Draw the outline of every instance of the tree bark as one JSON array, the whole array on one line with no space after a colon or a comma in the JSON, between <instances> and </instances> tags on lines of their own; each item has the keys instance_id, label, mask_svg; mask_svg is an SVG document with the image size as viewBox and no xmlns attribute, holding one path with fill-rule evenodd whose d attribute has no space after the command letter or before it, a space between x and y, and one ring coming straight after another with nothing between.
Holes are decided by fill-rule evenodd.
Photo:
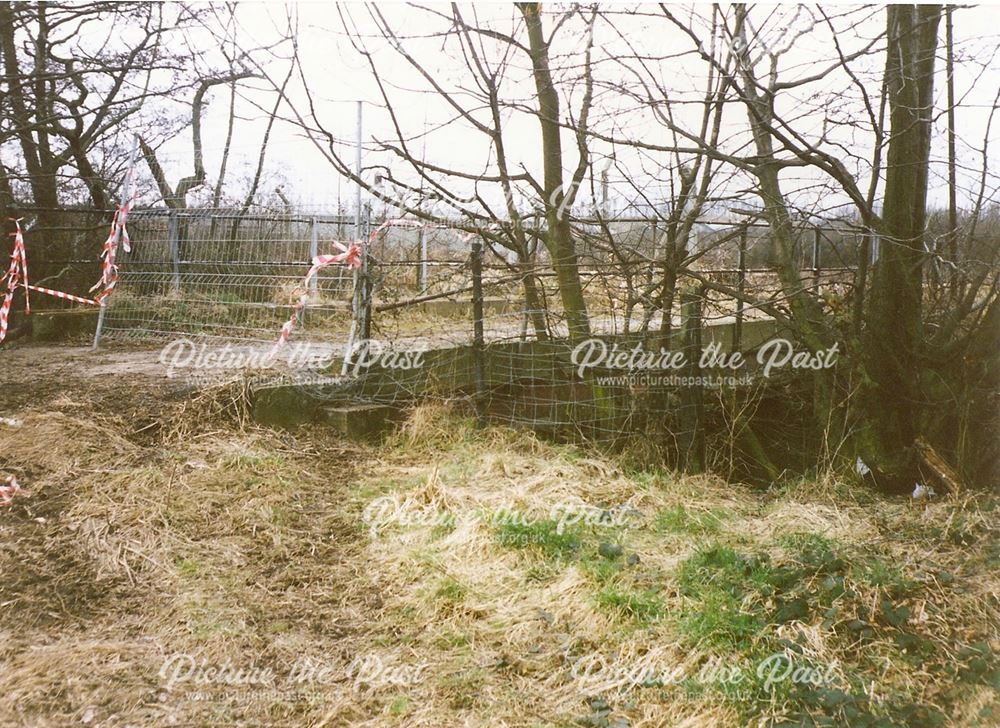
<instances>
[{"instance_id":1,"label":"tree bark","mask_svg":"<svg viewBox=\"0 0 1000 728\"><path fill-rule=\"evenodd\" d=\"M540 14L540 5L536 3L524 3L519 5L527 27L529 46L538 101L538 114L542 137L544 205L547 229L545 241L553 262L570 337L574 340L586 338L591 334L579 271L578 260L569 219L568 207L573 191L564 189L563 178L559 101L549 67L548 44L544 38Z\"/></svg>"},{"instance_id":2,"label":"tree bark","mask_svg":"<svg viewBox=\"0 0 1000 728\"><path fill-rule=\"evenodd\" d=\"M15 39L16 17L11 2L0 2L0 53L3 59L3 70L8 91L8 97L16 133L24 159L34 202L37 207L43 208L42 213L51 211L58 207L58 199L55 175L47 174L40 157L38 145L31 131L35 124L27 105L24 88L28 83L28 77L20 69L17 56L17 45Z\"/></svg>"},{"instance_id":3,"label":"tree bark","mask_svg":"<svg viewBox=\"0 0 1000 728\"><path fill-rule=\"evenodd\" d=\"M873 270L872 288L868 298L867 330L864 339L866 366L875 389L868 398L877 458L881 458L880 469L892 474L901 474L910 464L910 449L918 433L919 407L920 352L923 335L921 318L927 185L933 103L933 76L941 5L896 5L887 7L888 56L887 78L891 133L888 149L880 257Z\"/></svg>"}]
</instances>

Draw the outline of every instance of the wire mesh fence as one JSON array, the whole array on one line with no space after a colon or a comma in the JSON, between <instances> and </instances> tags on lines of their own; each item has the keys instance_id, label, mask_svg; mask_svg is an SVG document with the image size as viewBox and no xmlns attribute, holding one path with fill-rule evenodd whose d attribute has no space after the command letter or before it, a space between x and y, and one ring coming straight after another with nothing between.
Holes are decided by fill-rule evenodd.
<instances>
[{"instance_id":1,"label":"wire mesh fence","mask_svg":"<svg viewBox=\"0 0 1000 728\"><path fill-rule=\"evenodd\" d=\"M467 235L445 225L388 226L365 215L359 232L352 216L341 214L252 213L230 210L157 210L134 210L129 225L136 244L132 254L119 256L120 280L106 317L104 335L114 338L194 336L223 341L273 343L316 255L334 252L333 242L369 237L361 297L355 301L356 278L345 266L326 266L310 281L305 309L293 335L296 340L344 346L352 323L364 318L361 339L375 338L401 346L443 347L469 343L472 337L473 282L470 269L471 244ZM685 256L669 258L663 222L648 217L609 221L579 221L575 227L580 273L592 332L615 335L664 331L677 324L679 298L668 304L661 293L668 275L675 277L677 290L696 285L705 299L704 319L708 322L755 318L767 314L739 300L750 294L780 304L781 289L774 271L771 247L766 226L699 223ZM487 238L482 258L482 304L485 342L557 339L568 335L552 261L538 239L527 261ZM806 272L804 283L814 287L847 285L860 249L859 235L848 229L802 229L796 252Z\"/></svg>"},{"instance_id":2,"label":"wire mesh fence","mask_svg":"<svg viewBox=\"0 0 1000 728\"><path fill-rule=\"evenodd\" d=\"M529 427L558 437L617 443L626 433L657 431L681 459L704 460L704 439L733 427L730 408L762 393L745 381L698 382L697 351L713 343L726 351L749 350L775 332L773 310L783 308L788 291L776 275L774 245L766 226L749 223L698 223L679 252L671 244L672 233L660 218L577 219L573 227L589 337L610 350L683 350L693 354L685 367L651 376L601 365L579 368L578 336L571 340L555 264L543 241L544 228L531 231L528 251L512 252L494 227L472 237L460 225L387 224L384 218L364 215L359 229L353 216L337 212L134 209L128 223L133 243L132 253L119 253L120 278L106 311L103 335L110 339L197 339L214 346L236 344L261 352L270 351L296 300L305 292L305 305L289 341L293 353L309 347L325 354L289 381L320 404L351 402L394 406L433 397L465 401L480 419ZM860 235L848 226L800 227L794 251L802 288L816 295L849 288L863 247ZM98 263L86 255L105 234L105 215L79 212L47 220L31 231L49 270L57 270L64 285L80 291L100 273ZM303 282L315 256L336 252L335 243L364 239L365 266L359 274L341 265L324 266L306 287ZM726 391L743 391L736 400L719 397Z\"/></svg>"},{"instance_id":3,"label":"wire mesh fence","mask_svg":"<svg viewBox=\"0 0 1000 728\"><path fill-rule=\"evenodd\" d=\"M286 316L293 291L301 282L319 248L319 240L344 239L348 224L344 216L249 215L227 210L134 210L129 225L137 244L132 254L121 258L119 286L107 315L105 333L112 337L202 336L234 341L272 341ZM352 279L342 268L324 269L314 282L307 323L316 333L341 330L343 319L348 318Z\"/></svg>"}]
</instances>

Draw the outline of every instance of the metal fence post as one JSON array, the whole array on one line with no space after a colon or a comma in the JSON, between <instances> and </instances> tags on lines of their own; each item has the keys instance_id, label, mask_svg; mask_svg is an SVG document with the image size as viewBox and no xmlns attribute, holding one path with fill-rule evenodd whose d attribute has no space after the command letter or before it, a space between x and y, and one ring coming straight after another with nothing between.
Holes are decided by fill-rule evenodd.
<instances>
[{"instance_id":1,"label":"metal fence post","mask_svg":"<svg viewBox=\"0 0 1000 728\"><path fill-rule=\"evenodd\" d=\"M426 228L421 227L419 234L419 242L420 256L418 274L418 289L421 293L427 289L428 266L428 257L426 233Z\"/></svg>"},{"instance_id":2,"label":"metal fence post","mask_svg":"<svg viewBox=\"0 0 1000 728\"><path fill-rule=\"evenodd\" d=\"M312 217L311 221L309 263L318 255L318 226L316 217ZM310 294L315 295L318 291L318 275L312 278L310 282Z\"/></svg>"},{"instance_id":3,"label":"metal fence post","mask_svg":"<svg viewBox=\"0 0 1000 728\"><path fill-rule=\"evenodd\" d=\"M367 341L371 336L371 323L373 288L373 283L370 266L371 261L368 243L362 247L361 287L362 291L361 322L360 328L362 339ZM371 209L368 205L365 211L364 240L371 244L370 236L371 224Z\"/></svg>"},{"instance_id":4,"label":"metal fence post","mask_svg":"<svg viewBox=\"0 0 1000 728\"><path fill-rule=\"evenodd\" d=\"M483 245L482 240L477 238L472 242L471 259L473 326L473 357L475 400L477 423L481 428L485 423L485 381L484 364L485 352L484 329L484 313L482 279Z\"/></svg>"},{"instance_id":5,"label":"metal fence post","mask_svg":"<svg viewBox=\"0 0 1000 728\"><path fill-rule=\"evenodd\" d=\"M174 292L180 291L180 272L179 249L179 227L178 214L175 209L171 209L169 213L168 222L168 244L169 252L172 268L172 288Z\"/></svg>"},{"instance_id":6,"label":"metal fence post","mask_svg":"<svg viewBox=\"0 0 1000 728\"><path fill-rule=\"evenodd\" d=\"M349 333L340 375L345 376L350 365L354 350L356 340L366 341L370 336L370 324L371 302L369 282L369 245L372 241L368 239L368 235L362 235L362 220L358 211L355 222L355 230L356 238L360 245L361 266L353 271L352 313Z\"/></svg>"},{"instance_id":7,"label":"metal fence post","mask_svg":"<svg viewBox=\"0 0 1000 728\"><path fill-rule=\"evenodd\" d=\"M346 376L349 367L351 363L354 347L354 342L358 326L360 305L359 304L361 292L361 277L357 268L353 272L353 289L351 303L351 317L347 343L346 343L341 370L341 377ZM366 253L366 247L364 247L361 252L362 258Z\"/></svg>"}]
</instances>

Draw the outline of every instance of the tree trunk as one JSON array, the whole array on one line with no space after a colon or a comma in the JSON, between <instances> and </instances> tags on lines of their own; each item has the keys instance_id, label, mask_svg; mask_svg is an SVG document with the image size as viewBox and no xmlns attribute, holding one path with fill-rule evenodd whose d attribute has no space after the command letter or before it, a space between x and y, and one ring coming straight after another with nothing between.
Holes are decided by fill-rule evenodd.
<instances>
[{"instance_id":1,"label":"tree trunk","mask_svg":"<svg viewBox=\"0 0 1000 728\"><path fill-rule=\"evenodd\" d=\"M550 73L548 45L545 41L541 21L539 3L526 3L519 6L525 19L538 101L538 114L542 136L544 205L547 227L545 242L552 258L570 336L573 340L587 338L590 334L588 317L579 272L577 256L568 217L567 193L563 185L562 155L559 116L559 99Z\"/></svg>"},{"instance_id":2,"label":"tree trunk","mask_svg":"<svg viewBox=\"0 0 1000 728\"><path fill-rule=\"evenodd\" d=\"M876 454L881 470L901 477L910 464L909 451L918 433L919 409L919 359L922 336L921 312L924 252L923 242L933 99L933 75L941 7L937 5L897 5L887 7L888 58L887 77L891 132L888 150L880 258L874 267L871 292L868 297L867 330L863 341L866 365L875 389L867 399L872 424Z\"/></svg>"},{"instance_id":3,"label":"tree trunk","mask_svg":"<svg viewBox=\"0 0 1000 728\"><path fill-rule=\"evenodd\" d=\"M549 339L544 307L539 291L533 268L533 262L526 252L524 256L520 252L518 267L524 274L522 281L528 317L531 322L537 341L545 341Z\"/></svg>"},{"instance_id":4,"label":"tree trunk","mask_svg":"<svg viewBox=\"0 0 1000 728\"><path fill-rule=\"evenodd\" d=\"M25 162L34 203L40 209L38 218L42 219L58 207L58 198L55 174L47 174L39 153L38 145L31 132L35 122L28 108L24 92L27 76L20 69L17 56L17 46L15 38L16 18L12 4L8 2L0 2L0 53L3 59L3 71L6 79L13 123Z\"/></svg>"}]
</instances>

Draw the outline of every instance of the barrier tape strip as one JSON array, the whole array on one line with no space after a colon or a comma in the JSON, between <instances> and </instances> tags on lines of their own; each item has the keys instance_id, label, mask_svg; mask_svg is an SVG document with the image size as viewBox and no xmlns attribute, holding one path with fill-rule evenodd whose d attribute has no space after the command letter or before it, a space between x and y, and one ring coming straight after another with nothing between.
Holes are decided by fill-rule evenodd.
<instances>
[{"instance_id":1,"label":"barrier tape strip","mask_svg":"<svg viewBox=\"0 0 1000 728\"><path fill-rule=\"evenodd\" d=\"M117 208L113 217L109 234L102 247L102 271L101 276L97 283L88 290L92 293L101 289L94 297L94 301L99 302L111 295L118 281L118 269L115 263L118 243L121 243L126 252L131 252L131 242L126 225L128 216L137 198L134 162L128 169L125 183L129 190L128 196L122 204Z\"/></svg>"},{"instance_id":2,"label":"barrier tape strip","mask_svg":"<svg viewBox=\"0 0 1000 728\"><path fill-rule=\"evenodd\" d=\"M101 277L89 291L102 290L91 299L44 287L29 285L24 241L19 219L15 220L16 232L12 234L15 240L9 268L1 279L0 283L7 282L7 290L0 308L0 344L5 340L9 324L8 320L14 294L18 287L25 288L25 316L30 314L29 290L69 301L90 305L98 305L112 293L118 281L118 270L115 260L119 241L126 252L131 252L131 241L126 225L129 214L138 198L134 160L127 172L125 181L128 191L126 199L116 210L113 216L109 235L102 247L101 259L102 265Z\"/></svg>"},{"instance_id":3,"label":"barrier tape strip","mask_svg":"<svg viewBox=\"0 0 1000 728\"><path fill-rule=\"evenodd\" d=\"M11 475L6 478L4 485L0 485L0 507L10 506L13 501L14 496L20 495L25 492L20 486L15 476Z\"/></svg>"},{"instance_id":4,"label":"barrier tape strip","mask_svg":"<svg viewBox=\"0 0 1000 728\"><path fill-rule=\"evenodd\" d=\"M128 171L126 184L129 185L129 195L123 204L119 206L115 221L120 229L120 240L125 251L131 253L131 242L126 225L128 217L134 205L138 198L138 194L136 185L135 166L134 161L130 166Z\"/></svg>"},{"instance_id":5,"label":"barrier tape strip","mask_svg":"<svg viewBox=\"0 0 1000 728\"><path fill-rule=\"evenodd\" d=\"M282 327L271 353L272 356L278 352L288 340L300 317L301 311L307 306L309 282L322 268L334 263L342 263L352 270L362 266L362 248L360 243L352 242L346 247L337 241L332 243L341 252L333 255L316 256L312 261L312 266L304 279L298 298L292 305L292 313L289 319ZM375 241L380 233L391 227L420 228L436 227L433 224L410 219L398 218L391 218L386 220L368 235L369 244ZM474 233L462 231L460 238L464 242L474 237ZM299 293L297 288L292 295Z\"/></svg>"},{"instance_id":6,"label":"barrier tape strip","mask_svg":"<svg viewBox=\"0 0 1000 728\"><path fill-rule=\"evenodd\" d=\"M86 298L77 296L60 291L43 287L32 285L26 285L25 288L61 299L92 305L99 305L99 301L94 299Z\"/></svg>"},{"instance_id":7,"label":"barrier tape strip","mask_svg":"<svg viewBox=\"0 0 1000 728\"><path fill-rule=\"evenodd\" d=\"M341 263L350 269L360 268L362 264L362 251L361 246L353 242L346 246L334 241L333 246L342 252L335 254L317 256L312 259L312 266L303 280L302 291L296 301L292 305L292 313L289 319L282 327L271 353L275 354L282 348L289 338L294 327L298 322L301 312L308 303L308 290L310 281L322 268L335 263Z\"/></svg>"},{"instance_id":8,"label":"barrier tape strip","mask_svg":"<svg viewBox=\"0 0 1000 728\"><path fill-rule=\"evenodd\" d=\"M25 311L26 315L30 313L30 302L27 290L28 280L28 273L24 245L23 235L20 225L20 219L15 219L16 232L12 234L14 238L14 245L10 264L6 273L0 279L1 284L5 279L7 283L7 290L2 303L0 303L0 344L6 337L9 323L8 319L14 295L19 285L25 287Z\"/></svg>"}]
</instances>

